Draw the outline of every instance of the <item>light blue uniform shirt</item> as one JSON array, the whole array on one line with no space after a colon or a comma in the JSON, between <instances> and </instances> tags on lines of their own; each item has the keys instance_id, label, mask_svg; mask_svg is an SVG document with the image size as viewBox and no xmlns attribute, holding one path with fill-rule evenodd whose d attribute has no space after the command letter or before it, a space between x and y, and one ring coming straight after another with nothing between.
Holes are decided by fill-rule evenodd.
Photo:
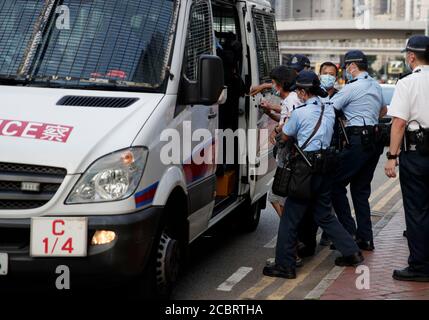
<instances>
[{"instance_id":1,"label":"light blue uniform shirt","mask_svg":"<svg viewBox=\"0 0 429 320\"><path fill-rule=\"evenodd\" d=\"M381 86L373 78L369 76L367 72L363 72L349 84L345 85L343 89L338 92L331 100L335 109L342 111L348 121L346 126L373 126L379 123L379 117L381 110L385 105Z\"/></svg>"},{"instance_id":2,"label":"light blue uniform shirt","mask_svg":"<svg viewBox=\"0 0 429 320\"><path fill-rule=\"evenodd\" d=\"M313 97L305 102L307 103L293 111L289 120L283 128L283 132L288 136L296 139L300 147L302 147L306 140L310 137L314 130L320 117L322 109L322 103L319 97ZM325 110L321 125L315 136L314 136L309 144L303 151L318 151L322 149L327 149L331 144L334 129L335 119L335 112L331 104L325 104Z\"/></svg>"}]
</instances>

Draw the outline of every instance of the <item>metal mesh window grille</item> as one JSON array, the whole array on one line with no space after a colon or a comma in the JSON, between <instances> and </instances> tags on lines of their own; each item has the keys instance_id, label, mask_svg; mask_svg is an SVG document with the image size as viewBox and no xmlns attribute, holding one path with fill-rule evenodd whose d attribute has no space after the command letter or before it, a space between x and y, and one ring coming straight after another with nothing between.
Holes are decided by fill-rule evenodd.
<instances>
[{"instance_id":1,"label":"metal mesh window grille","mask_svg":"<svg viewBox=\"0 0 429 320\"><path fill-rule=\"evenodd\" d=\"M45 2L44 0L31 1L25 0L2 0L0 3L0 75L7 76L16 75L22 62L28 46L31 40L36 22L43 9Z\"/></svg>"},{"instance_id":2,"label":"metal mesh window grille","mask_svg":"<svg viewBox=\"0 0 429 320\"><path fill-rule=\"evenodd\" d=\"M274 14L270 14L254 9L253 12L253 17L255 29L255 33L257 49L257 54L259 74L260 81L263 82L270 80L269 76L272 69L280 65L280 57L278 45L278 40L276 32L275 19Z\"/></svg>"},{"instance_id":3,"label":"metal mesh window grille","mask_svg":"<svg viewBox=\"0 0 429 320\"><path fill-rule=\"evenodd\" d=\"M31 72L33 77L58 81L73 85L87 83L96 80L116 80L151 88L157 88L162 84L165 77L172 41L174 36L178 10L178 0L63 0L55 3L63 7L55 7L55 14L48 30L44 30L43 37ZM24 53L29 43L38 18L45 8L48 1L31 0L27 1L1 0L0 5L0 74L14 75L22 62ZM67 8L69 20L69 27L57 23L62 20L60 8Z\"/></svg>"},{"instance_id":4,"label":"metal mesh window grille","mask_svg":"<svg viewBox=\"0 0 429 320\"><path fill-rule=\"evenodd\" d=\"M212 15L211 8L208 2L204 0L197 0L192 6L188 34L186 55L187 53L187 58L186 75L189 80L197 80L198 72L198 64L200 56L206 54L214 54L214 43L212 23Z\"/></svg>"}]
</instances>

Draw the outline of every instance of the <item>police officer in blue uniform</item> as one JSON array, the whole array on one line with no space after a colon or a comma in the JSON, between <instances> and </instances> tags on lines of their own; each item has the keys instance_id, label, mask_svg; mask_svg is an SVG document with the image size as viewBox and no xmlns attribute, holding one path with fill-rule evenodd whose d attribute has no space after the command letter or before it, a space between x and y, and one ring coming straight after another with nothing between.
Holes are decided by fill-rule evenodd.
<instances>
[{"instance_id":1,"label":"police officer in blue uniform","mask_svg":"<svg viewBox=\"0 0 429 320\"><path fill-rule=\"evenodd\" d=\"M289 61L288 60L287 66L295 70L298 74L302 71L306 71L310 70L311 66L311 63L308 57L302 54L297 54L293 55Z\"/></svg>"},{"instance_id":2,"label":"police officer in blue uniform","mask_svg":"<svg viewBox=\"0 0 429 320\"><path fill-rule=\"evenodd\" d=\"M396 177L396 169L398 158L400 167L400 180L402 191L407 230L407 236L410 253L408 262L409 266L402 270L395 270L392 277L397 280L410 281L429 282L429 110L428 106L429 96L429 36L415 36L409 39L406 49L406 61L413 73L398 81L389 111L389 115L393 117L391 135L390 149L387 155L388 160L385 166L386 175L391 178Z\"/></svg>"},{"instance_id":3,"label":"police officer in blue uniform","mask_svg":"<svg viewBox=\"0 0 429 320\"><path fill-rule=\"evenodd\" d=\"M371 192L371 182L380 157L383 151L383 145L376 143L376 129L379 123L379 119L385 115L387 111L383 98L381 86L368 74L368 63L367 58L363 52L357 50L348 52L345 57L344 67L348 81L347 85L330 100L337 111L343 113L346 120L346 130L349 144L340 152L340 166L337 172L332 193L333 206L340 221L346 229L355 239L361 250L374 251L372 227L369 199ZM355 211L357 226L352 216L346 188L350 184L351 195Z\"/></svg>"},{"instance_id":4,"label":"police officer in blue uniform","mask_svg":"<svg viewBox=\"0 0 429 320\"><path fill-rule=\"evenodd\" d=\"M332 169L327 171L321 170L312 170L311 189L309 200L305 200L289 195L285 203L284 212L280 222L276 251L275 263L266 266L263 271L263 275L292 279L296 277L296 250L298 227L307 210L312 209L316 223L324 230L343 255L336 259L335 263L340 266L355 266L363 261L363 257L358 247L351 236L342 226L332 213L331 207ZM306 103L293 111L289 120L283 128L284 138L287 142L295 141L300 151L296 161L306 161L316 168L316 161L323 161L329 152L334 128L335 112L331 105L323 105L319 96L326 96L326 92L320 87L320 81L317 75L311 71L302 71L298 76L296 83L298 97Z\"/></svg>"}]
</instances>

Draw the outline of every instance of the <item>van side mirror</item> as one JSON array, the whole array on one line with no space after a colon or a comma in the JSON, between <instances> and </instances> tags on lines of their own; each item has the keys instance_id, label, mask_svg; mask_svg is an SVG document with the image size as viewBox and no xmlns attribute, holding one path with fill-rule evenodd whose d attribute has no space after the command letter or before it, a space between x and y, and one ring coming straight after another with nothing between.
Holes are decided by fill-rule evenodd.
<instances>
[{"instance_id":1,"label":"van side mirror","mask_svg":"<svg viewBox=\"0 0 429 320\"><path fill-rule=\"evenodd\" d=\"M195 81L191 81L184 76L182 80L181 96L180 103L186 105L193 105L200 104L209 106L217 103L224 89L224 71L222 58L212 55L201 55L198 67L198 79Z\"/></svg>"}]
</instances>

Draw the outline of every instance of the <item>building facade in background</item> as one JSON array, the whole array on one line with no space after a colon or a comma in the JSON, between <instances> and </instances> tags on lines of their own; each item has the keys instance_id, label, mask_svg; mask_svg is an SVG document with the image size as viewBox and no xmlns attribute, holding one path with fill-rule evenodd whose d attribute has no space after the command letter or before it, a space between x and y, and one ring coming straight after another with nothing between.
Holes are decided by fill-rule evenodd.
<instances>
[{"instance_id":1,"label":"building facade in background","mask_svg":"<svg viewBox=\"0 0 429 320\"><path fill-rule=\"evenodd\" d=\"M352 49L360 49L364 51L370 56L372 74L384 79L398 77L389 73L391 64L403 60L403 56L400 52L410 36L427 32L429 21L429 0L271 0L276 10L280 47L284 60L294 53L303 53L308 55L311 59L315 68L322 62L328 60L340 63L345 53Z\"/></svg>"}]
</instances>

